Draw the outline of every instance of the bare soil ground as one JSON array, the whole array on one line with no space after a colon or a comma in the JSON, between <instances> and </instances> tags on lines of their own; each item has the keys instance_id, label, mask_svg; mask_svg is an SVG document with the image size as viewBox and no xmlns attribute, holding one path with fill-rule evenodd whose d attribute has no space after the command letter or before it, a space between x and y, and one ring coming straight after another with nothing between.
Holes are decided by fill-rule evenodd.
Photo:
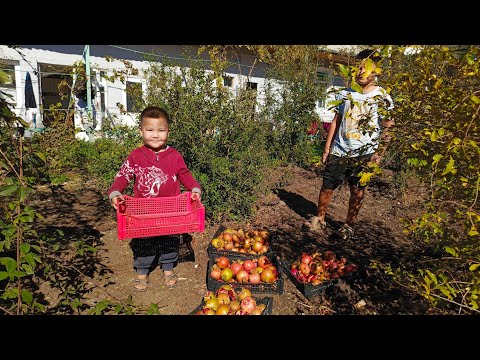
<instances>
[{"instance_id":1,"label":"bare soil ground","mask_svg":"<svg viewBox=\"0 0 480 360\"><path fill-rule=\"evenodd\" d=\"M327 217L328 228L321 234L308 231L302 225L309 216L315 213L317 200L322 181L316 171L290 167L277 170L271 181L278 185L274 192L258 199L256 216L251 221L251 226L265 228L275 232L276 242L275 251L279 258L291 261L297 258L303 251L330 250L358 265L359 269L356 276L339 281L324 293L307 300L289 280L285 279L284 294L273 296L273 315L326 314L439 314L439 310L433 308L420 297L393 282L391 278L370 267L370 261L375 260L389 262L394 266L400 264L414 264L423 256L428 255L429 249L422 243L415 243L403 234L399 218L413 218L418 215L420 208L415 196L399 192L393 185L391 173L382 177L367 188L365 200L352 239L345 241L338 237L334 230L340 226L345 218L348 204L349 189L344 185L335 192ZM82 265L83 273L91 278L94 284L82 294L93 304L103 299L124 302L131 296L134 304L146 308L152 303L158 304L162 315L186 315L197 307L206 291L206 277L208 261L207 246L220 225L238 227L245 225L238 223L206 224L205 232L192 234L193 241L181 244L179 263L175 270L179 278L178 286L170 290L164 286L162 271L157 267L151 274L147 292L134 292L132 282L136 276L132 266L133 260L128 241L118 241L116 234L116 216L105 197L105 191L96 187L94 182L72 181L54 188L40 188L33 203L46 219L46 232L51 233L58 229L64 231L66 241L89 237L90 244L98 248L98 253L87 263ZM57 294L46 283L40 286L52 308L60 306Z\"/></svg>"}]
</instances>

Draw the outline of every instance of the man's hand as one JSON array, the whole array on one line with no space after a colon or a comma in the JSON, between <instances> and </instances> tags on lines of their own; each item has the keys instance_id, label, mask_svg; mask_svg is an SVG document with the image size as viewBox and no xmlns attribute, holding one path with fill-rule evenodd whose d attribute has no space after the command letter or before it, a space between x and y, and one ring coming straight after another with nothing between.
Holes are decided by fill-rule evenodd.
<instances>
[{"instance_id":1,"label":"man's hand","mask_svg":"<svg viewBox=\"0 0 480 360\"><path fill-rule=\"evenodd\" d=\"M380 165L381 161L383 157L383 155L375 153L372 156L370 161L376 163L378 165Z\"/></svg>"},{"instance_id":2,"label":"man's hand","mask_svg":"<svg viewBox=\"0 0 480 360\"><path fill-rule=\"evenodd\" d=\"M324 152L322 156L322 163L325 164L327 160L329 153L330 152Z\"/></svg>"},{"instance_id":3,"label":"man's hand","mask_svg":"<svg viewBox=\"0 0 480 360\"><path fill-rule=\"evenodd\" d=\"M112 198L112 205L117 211L117 207L119 204L123 204L125 202L125 198L124 200L123 195L118 195L120 196L114 196L116 197Z\"/></svg>"}]
</instances>

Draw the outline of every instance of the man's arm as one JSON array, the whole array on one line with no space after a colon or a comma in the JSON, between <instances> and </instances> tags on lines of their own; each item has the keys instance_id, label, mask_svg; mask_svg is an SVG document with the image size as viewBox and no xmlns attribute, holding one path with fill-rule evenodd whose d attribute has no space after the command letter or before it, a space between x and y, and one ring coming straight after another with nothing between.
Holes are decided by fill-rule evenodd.
<instances>
[{"instance_id":1,"label":"man's arm","mask_svg":"<svg viewBox=\"0 0 480 360\"><path fill-rule=\"evenodd\" d=\"M336 113L333 119L327 135L327 137L322 158L322 162L325 163L329 154L333 140L340 121L341 117L340 113Z\"/></svg>"}]
</instances>

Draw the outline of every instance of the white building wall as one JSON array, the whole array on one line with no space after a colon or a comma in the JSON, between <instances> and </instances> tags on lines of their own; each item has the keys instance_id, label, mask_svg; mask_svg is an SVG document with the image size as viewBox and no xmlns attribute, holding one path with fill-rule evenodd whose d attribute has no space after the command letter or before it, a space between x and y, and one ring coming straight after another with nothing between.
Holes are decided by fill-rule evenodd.
<instances>
[{"instance_id":1,"label":"white building wall","mask_svg":"<svg viewBox=\"0 0 480 360\"><path fill-rule=\"evenodd\" d=\"M138 114L121 114L117 102L126 107L126 98L125 85L118 80L114 82L110 82L100 77L100 71L105 71L108 76L114 75L114 70L121 70L125 69L124 63L118 60L108 61L105 57L121 58L129 60L135 68L140 70L148 68L148 62L144 60L145 53L159 50L162 54L172 58L181 59L185 46L177 45L126 45L122 46L110 45L90 45L90 66L97 71L96 79L92 79L92 84L102 84L105 92L105 114L101 113L100 92L96 90L96 96L92 101L95 112L94 128L98 131L101 127L103 117L107 117L116 125L124 124L134 126L138 123ZM39 63L69 66L82 59L84 45L24 45L18 50L23 54L24 58L16 51L5 45L0 45L0 59L9 59L18 61L16 76L16 87L14 92L15 102L14 113L33 124L33 116L36 116L36 128L43 128L40 108L26 111L24 97L25 81L26 73L30 72L32 80L37 106L41 105L39 81L33 70L39 70ZM258 103L263 106L264 98L266 64L257 62L253 68L254 58L250 55L242 54L236 59L241 62L229 69L226 74L233 77L232 93L245 86L246 81L257 83ZM75 126L80 130L76 137L87 139L88 135L85 131L89 125L87 115L77 112L75 116ZM127 79L134 82L142 81L142 70L138 76ZM194 54L198 47L192 47ZM208 59L208 55L204 54L205 59Z\"/></svg>"}]
</instances>

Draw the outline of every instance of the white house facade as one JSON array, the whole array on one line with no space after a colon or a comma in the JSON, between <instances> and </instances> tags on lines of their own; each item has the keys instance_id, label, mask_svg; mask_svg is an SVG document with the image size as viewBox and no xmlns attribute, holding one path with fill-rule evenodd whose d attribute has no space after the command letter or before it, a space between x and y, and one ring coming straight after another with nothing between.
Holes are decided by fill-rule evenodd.
<instances>
[{"instance_id":1,"label":"white house facade","mask_svg":"<svg viewBox=\"0 0 480 360\"><path fill-rule=\"evenodd\" d=\"M195 55L199 46L171 45L89 45L89 61L92 72L91 82L93 91L91 99L92 117L88 117L86 103L81 99L75 98L75 113L74 120L78 138L91 139L93 130L100 130L105 119L119 125L133 125L137 123L138 113L132 111L132 103L127 93L127 88L131 86L141 86L144 93L146 84L141 72L150 65L145 57L155 55L159 59L165 56L175 60L186 61L185 50ZM72 111L69 99L62 99L59 94L58 85L65 76L65 67L72 66L75 62L85 60L85 45L24 45L14 48L0 44L0 67L11 77L6 84L0 84L0 90L12 96L10 101L16 114L31 124L30 130L26 132L27 136L45 128L46 118L45 110L52 104L62 103L58 111ZM233 92L246 86L257 90L257 101L262 102L267 64L255 62L254 55L242 53L231 60L237 64L226 71L225 84ZM138 76L128 76L124 84L120 80L108 81L101 75L113 76L115 71L125 70L125 64L120 60L129 60L135 68L140 70ZM332 76L332 69L322 68L318 73L325 79L327 86L338 85L341 80ZM30 77L36 106L32 108L25 96L25 87L28 73ZM327 110L327 105L324 99L319 99L316 110L321 118ZM127 112L122 112L119 105ZM70 74L74 80L76 75ZM208 60L207 54L203 56Z\"/></svg>"}]
</instances>

